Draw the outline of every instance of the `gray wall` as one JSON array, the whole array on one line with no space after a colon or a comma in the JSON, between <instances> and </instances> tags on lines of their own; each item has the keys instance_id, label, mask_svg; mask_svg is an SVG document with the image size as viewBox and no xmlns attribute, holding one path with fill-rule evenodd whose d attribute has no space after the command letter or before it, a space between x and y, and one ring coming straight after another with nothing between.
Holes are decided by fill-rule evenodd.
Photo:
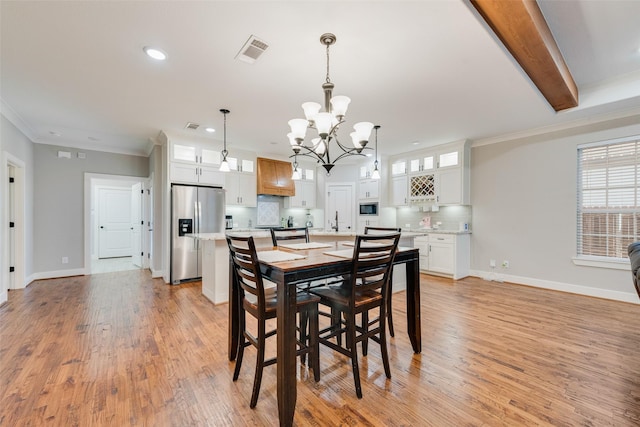
<instances>
[{"instance_id":1,"label":"gray wall","mask_svg":"<svg viewBox=\"0 0 640 427\"><path fill-rule=\"evenodd\" d=\"M59 270L68 270L84 268L84 176L85 172L140 177L147 177L149 173L149 159L144 157L75 149L49 145L35 144L34 149L34 252L34 272L53 272ZM71 159L57 157L58 150L71 151ZM69 257L69 263L63 265L60 260L64 256ZM85 159L76 158L79 151L87 154Z\"/></svg>"},{"instance_id":2,"label":"gray wall","mask_svg":"<svg viewBox=\"0 0 640 427\"><path fill-rule=\"evenodd\" d=\"M640 134L640 118L636 116L631 118L591 125L551 135L533 137L485 146L473 147L471 154L471 202L473 209L472 259L471 266L482 278L497 274L510 281L601 296L615 296L616 292L634 293L629 271L573 265L572 259L576 253L577 145ZM489 259L498 260L498 270L490 270ZM500 267L502 260L510 260L509 270Z\"/></svg>"}]
</instances>

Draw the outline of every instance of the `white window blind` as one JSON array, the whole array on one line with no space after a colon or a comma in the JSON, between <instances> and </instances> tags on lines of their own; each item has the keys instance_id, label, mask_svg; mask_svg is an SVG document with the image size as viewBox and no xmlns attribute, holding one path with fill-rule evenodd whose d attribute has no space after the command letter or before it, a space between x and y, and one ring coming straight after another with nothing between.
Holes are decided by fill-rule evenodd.
<instances>
[{"instance_id":1,"label":"white window blind","mask_svg":"<svg viewBox=\"0 0 640 427\"><path fill-rule=\"evenodd\" d=\"M640 232L640 138L578 148L578 195L577 218L577 255L613 258L628 258L627 247L631 242L639 240Z\"/></svg>"}]
</instances>

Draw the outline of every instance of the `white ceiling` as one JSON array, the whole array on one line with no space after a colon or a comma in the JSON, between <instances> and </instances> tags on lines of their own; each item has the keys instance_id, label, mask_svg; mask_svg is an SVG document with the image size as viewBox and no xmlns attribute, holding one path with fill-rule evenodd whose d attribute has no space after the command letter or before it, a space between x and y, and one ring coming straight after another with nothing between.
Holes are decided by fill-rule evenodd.
<instances>
[{"instance_id":1,"label":"white ceiling","mask_svg":"<svg viewBox=\"0 0 640 427\"><path fill-rule=\"evenodd\" d=\"M352 124L364 120L380 124L379 150L387 155L467 138L479 144L605 118L638 115L640 122L640 1L538 1L579 88L580 107L556 114L466 0L421 1L76 1L0 1L1 34L1 112L36 142L144 155L160 132L222 141L222 108L229 108L227 138L230 151L240 148L289 156L287 120L303 116L300 104L305 101L323 102L321 86L325 78L325 49L318 36L328 31L337 35L337 42L331 49L331 79L336 87L333 95L344 94L352 99L347 116L347 129L340 130L346 139ZM239 61L234 57L251 34L267 42L270 46L254 65ZM145 45L160 47L168 53L168 61L155 62L142 53ZM183 129L188 121L202 125L197 131ZM211 136L204 131L207 125L219 130Z\"/></svg>"}]
</instances>

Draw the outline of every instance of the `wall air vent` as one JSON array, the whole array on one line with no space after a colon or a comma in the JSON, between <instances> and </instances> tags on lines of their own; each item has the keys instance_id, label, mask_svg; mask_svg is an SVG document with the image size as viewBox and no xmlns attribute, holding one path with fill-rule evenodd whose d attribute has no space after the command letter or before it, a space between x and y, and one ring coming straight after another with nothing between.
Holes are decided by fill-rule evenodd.
<instances>
[{"instance_id":1,"label":"wall air vent","mask_svg":"<svg viewBox=\"0 0 640 427\"><path fill-rule=\"evenodd\" d=\"M268 44L265 42L252 35L251 35L247 41L242 47L238 53L235 58L244 62L250 63L254 63L257 58L268 48Z\"/></svg>"},{"instance_id":2,"label":"wall air vent","mask_svg":"<svg viewBox=\"0 0 640 427\"><path fill-rule=\"evenodd\" d=\"M196 123L188 122L185 127L187 129L197 130L198 129L200 125Z\"/></svg>"}]
</instances>

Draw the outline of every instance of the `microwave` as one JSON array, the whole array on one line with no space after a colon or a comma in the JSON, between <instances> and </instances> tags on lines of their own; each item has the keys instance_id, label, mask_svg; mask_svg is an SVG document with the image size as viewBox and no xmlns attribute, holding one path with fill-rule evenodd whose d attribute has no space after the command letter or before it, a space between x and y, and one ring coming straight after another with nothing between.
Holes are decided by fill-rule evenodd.
<instances>
[{"instance_id":1,"label":"microwave","mask_svg":"<svg viewBox=\"0 0 640 427\"><path fill-rule=\"evenodd\" d=\"M378 214L378 204L377 202L375 203L360 203L359 206L359 215L368 215L377 216Z\"/></svg>"}]
</instances>

